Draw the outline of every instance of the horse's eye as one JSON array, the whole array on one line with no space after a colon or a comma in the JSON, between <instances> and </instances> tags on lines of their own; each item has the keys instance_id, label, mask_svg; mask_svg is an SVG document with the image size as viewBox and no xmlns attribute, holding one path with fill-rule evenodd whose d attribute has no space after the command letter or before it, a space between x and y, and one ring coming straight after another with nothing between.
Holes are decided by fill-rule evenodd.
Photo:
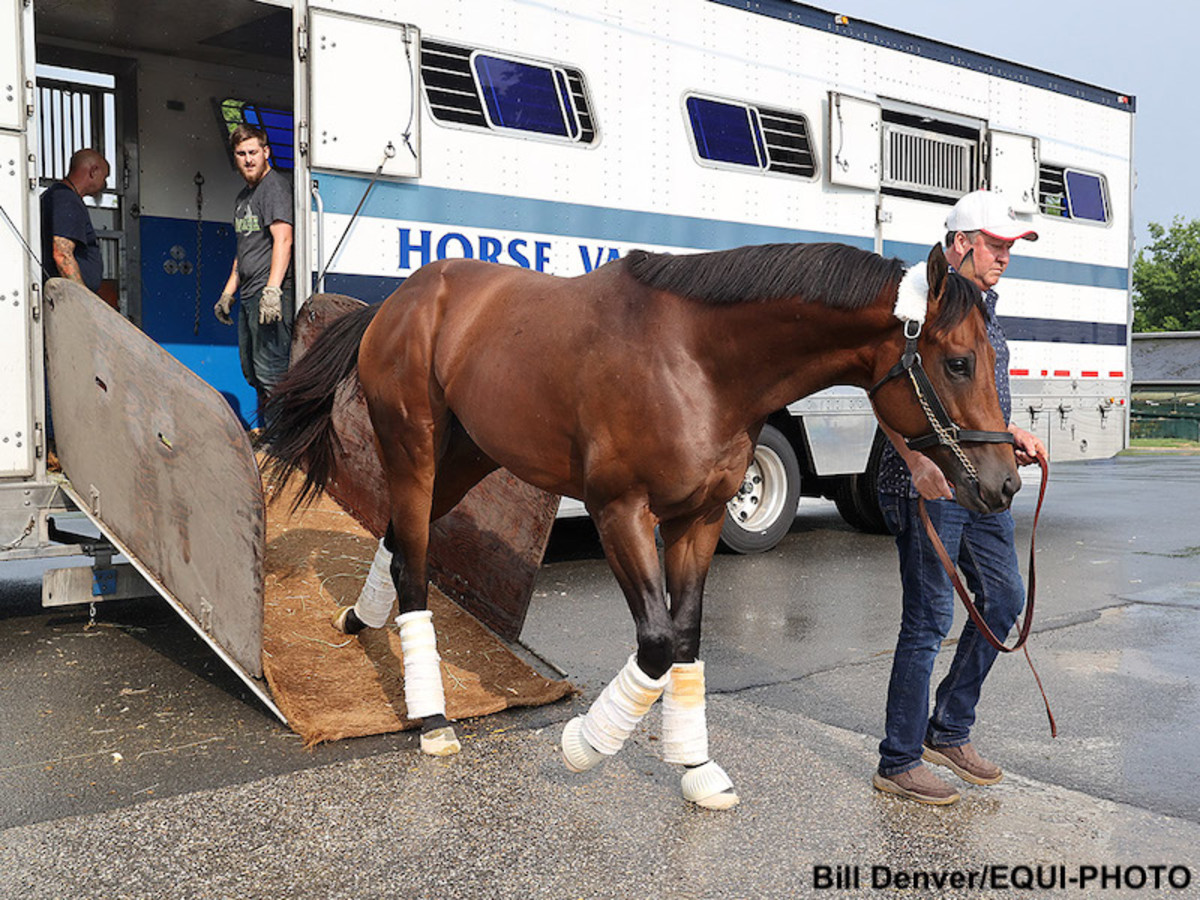
<instances>
[{"instance_id":1,"label":"horse's eye","mask_svg":"<svg viewBox=\"0 0 1200 900\"><path fill-rule=\"evenodd\" d=\"M960 377L969 377L971 374L971 360L967 357L954 357L947 359L945 363L947 371L951 376Z\"/></svg>"}]
</instances>

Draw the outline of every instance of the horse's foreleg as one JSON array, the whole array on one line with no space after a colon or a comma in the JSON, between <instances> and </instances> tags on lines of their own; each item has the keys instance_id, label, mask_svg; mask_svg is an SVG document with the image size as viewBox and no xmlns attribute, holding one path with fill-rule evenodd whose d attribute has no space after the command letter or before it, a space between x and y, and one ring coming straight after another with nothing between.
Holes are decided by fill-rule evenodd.
<instances>
[{"instance_id":1,"label":"horse's foreleg","mask_svg":"<svg viewBox=\"0 0 1200 900\"><path fill-rule=\"evenodd\" d=\"M704 665L699 658L699 652L704 584L720 532L723 515L723 508L704 519L685 523L663 523L668 592L671 598L671 614L676 630L676 653L663 696L663 761L687 766L680 782L685 799L709 809L727 809L740 802L728 775L709 755L706 715Z\"/></svg>"},{"instance_id":2,"label":"horse's foreleg","mask_svg":"<svg viewBox=\"0 0 1200 900\"><path fill-rule=\"evenodd\" d=\"M661 573L653 537L654 521L648 511L640 508L631 513L613 504L604 508L595 517L606 555L625 595L636 622L638 649L583 716L577 717L566 725L562 739L564 762L571 771L580 772L592 768L604 758L618 752L661 694L668 681L673 655L673 631L662 590Z\"/></svg>"}]
</instances>

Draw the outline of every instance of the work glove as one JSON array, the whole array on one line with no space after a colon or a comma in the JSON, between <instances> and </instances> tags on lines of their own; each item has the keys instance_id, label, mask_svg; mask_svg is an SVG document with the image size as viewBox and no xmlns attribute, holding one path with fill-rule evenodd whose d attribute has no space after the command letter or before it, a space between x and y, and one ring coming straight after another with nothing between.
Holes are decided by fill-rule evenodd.
<instances>
[{"instance_id":1,"label":"work glove","mask_svg":"<svg viewBox=\"0 0 1200 900\"><path fill-rule=\"evenodd\" d=\"M231 294L227 293L223 293L213 309L215 317L222 323L226 325L233 325L233 320L230 314L232 306L235 301L235 297Z\"/></svg>"},{"instance_id":2,"label":"work glove","mask_svg":"<svg viewBox=\"0 0 1200 900\"><path fill-rule=\"evenodd\" d=\"M264 325L279 322L282 318L282 291L280 287L268 286L263 289L259 304L259 322Z\"/></svg>"}]
</instances>

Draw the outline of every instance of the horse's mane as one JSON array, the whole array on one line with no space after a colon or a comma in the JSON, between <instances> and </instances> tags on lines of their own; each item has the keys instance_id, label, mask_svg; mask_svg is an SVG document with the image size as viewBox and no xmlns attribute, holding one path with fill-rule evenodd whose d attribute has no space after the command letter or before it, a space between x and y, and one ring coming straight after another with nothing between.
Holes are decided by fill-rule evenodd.
<instances>
[{"instance_id":1,"label":"horse's mane","mask_svg":"<svg viewBox=\"0 0 1200 900\"><path fill-rule=\"evenodd\" d=\"M754 245L706 253L676 255L634 250L619 262L634 279L649 288L670 292L704 303L720 305L798 297L803 300L842 309L857 309L869 306L888 285L898 284L906 268L902 259L884 257L852 246L836 243ZM973 305L981 305L980 293L963 277L952 274L935 320L929 326L950 330L964 318Z\"/></svg>"},{"instance_id":2,"label":"horse's mane","mask_svg":"<svg viewBox=\"0 0 1200 900\"><path fill-rule=\"evenodd\" d=\"M868 306L889 283L898 283L903 274L904 264L900 259L888 259L848 245L832 243L764 244L706 253L678 255L633 251L624 258L627 271L640 283L650 288L667 291L710 304L728 304L796 297L834 307L855 309Z\"/></svg>"}]
</instances>

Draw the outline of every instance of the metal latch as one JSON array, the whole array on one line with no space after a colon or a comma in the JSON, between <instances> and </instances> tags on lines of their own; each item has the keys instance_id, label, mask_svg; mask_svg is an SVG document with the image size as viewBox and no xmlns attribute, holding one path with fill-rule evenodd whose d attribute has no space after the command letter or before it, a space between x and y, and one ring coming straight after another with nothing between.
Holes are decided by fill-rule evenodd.
<instances>
[{"instance_id":1,"label":"metal latch","mask_svg":"<svg viewBox=\"0 0 1200 900\"><path fill-rule=\"evenodd\" d=\"M309 38L307 24L302 24L298 27L297 34L297 56L299 61L303 62L307 59L309 47Z\"/></svg>"}]
</instances>

